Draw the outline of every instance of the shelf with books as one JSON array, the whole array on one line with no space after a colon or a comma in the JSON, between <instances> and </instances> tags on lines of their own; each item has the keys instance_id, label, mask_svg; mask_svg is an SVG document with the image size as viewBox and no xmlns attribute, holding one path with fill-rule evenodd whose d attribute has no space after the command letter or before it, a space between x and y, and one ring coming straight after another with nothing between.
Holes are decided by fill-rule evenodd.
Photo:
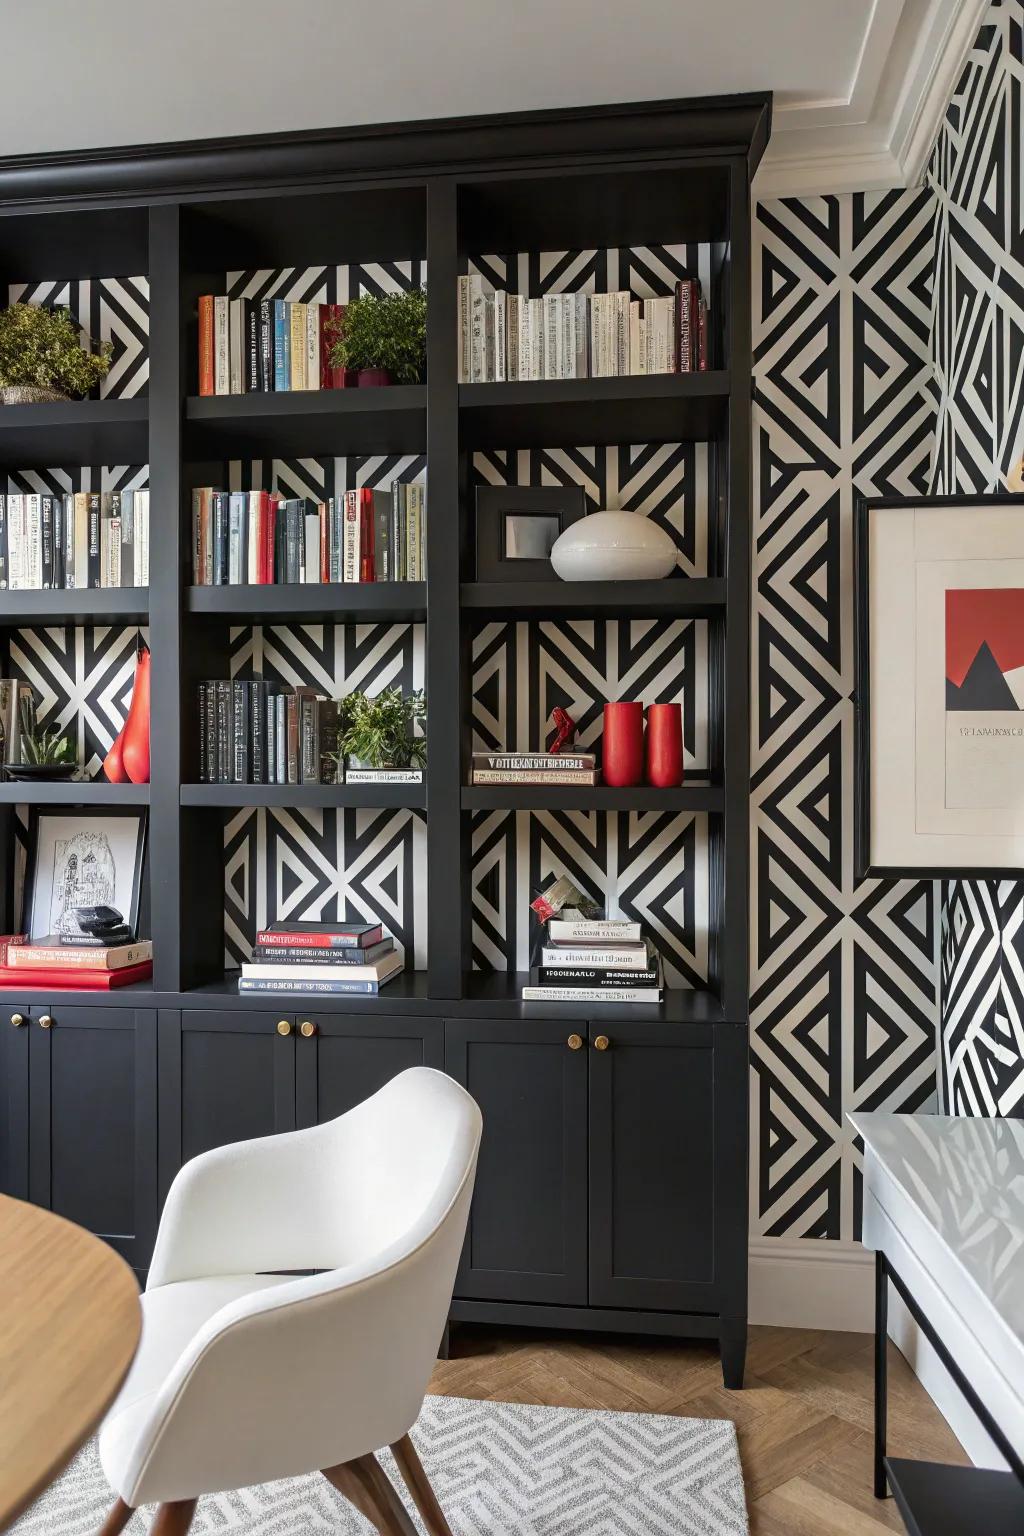
<instances>
[{"instance_id":1,"label":"shelf with books","mask_svg":"<svg viewBox=\"0 0 1024 1536\"><path fill-rule=\"evenodd\" d=\"M123 399L87 400L1 406L0 411L0 465L12 470L47 468L57 465L146 464L149 456L149 401L144 395Z\"/></svg>"},{"instance_id":2,"label":"shelf with books","mask_svg":"<svg viewBox=\"0 0 1024 1536\"><path fill-rule=\"evenodd\" d=\"M47 589L24 591L4 591L0 596L0 628L18 628L38 626L70 626L111 621L146 624L149 614L149 588L88 588L71 590Z\"/></svg>"},{"instance_id":3,"label":"shelf with books","mask_svg":"<svg viewBox=\"0 0 1024 1536\"><path fill-rule=\"evenodd\" d=\"M471 448L500 447L553 447L561 445L677 442L710 439L718 434L729 404L730 377L726 369L703 372L458 385L460 428L465 444Z\"/></svg>"},{"instance_id":4,"label":"shelf with books","mask_svg":"<svg viewBox=\"0 0 1024 1536\"><path fill-rule=\"evenodd\" d=\"M470 973L465 979L464 996L467 1003L483 1006L501 1016L524 1019L551 1018L591 1021L602 1025L620 1020L629 1024L660 1023L707 1026L722 1022L725 1017L721 1002L713 992L704 989L666 988L661 1003L640 1004L592 1003L523 1002L520 994L523 987L530 985L531 972L482 971Z\"/></svg>"},{"instance_id":5,"label":"shelf with books","mask_svg":"<svg viewBox=\"0 0 1024 1536\"><path fill-rule=\"evenodd\" d=\"M547 785L535 783L468 785L461 790L462 810L475 811L498 809L521 810L581 810L691 812L720 813L724 806L724 791L720 786L684 784L674 788L659 788L643 785L621 788L607 786Z\"/></svg>"},{"instance_id":6,"label":"shelf with books","mask_svg":"<svg viewBox=\"0 0 1024 1536\"><path fill-rule=\"evenodd\" d=\"M308 1017L311 1010L353 1012L362 1014L407 1012L421 1015L432 1008L439 1014L445 1010L429 1001L426 971L405 970L399 973L376 995L363 994L310 996L299 993L280 992L274 995L273 1006L284 1012L301 1010L303 1017ZM227 970L222 976L191 988L180 995L184 1005L207 1000L218 1007L229 1006L252 1009L253 997L238 992L239 969Z\"/></svg>"},{"instance_id":7,"label":"shelf with books","mask_svg":"<svg viewBox=\"0 0 1024 1536\"><path fill-rule=\"evenodd\" d=\"M0 781L0 804L56 805L79 806L107 805L128 806L149 805L150 785L116 784L100 779L92 782L38 781Z\"/></svg>"},{"instance_id":8,"label":"shelf with books","mask_svg":"<svg viewBox=\"0 0 1024 1536\"><path fill-rule=\"evenodd\" d=\"M491 618L537 619L578 617L609 618L712 618L725 612L726 584L724 578L671 576L661 580L564 582L552 575L550 581L462 583L459 600L463 609L477 610Z\"/></svg>"},{"instance_id":9,"label":"shelf with books","mask_svg":"<svg viewBox=\"0 0 1024 1536\"><path fill-rule=\"evenodd\" d=\"M426 784L318 784L186 783L180 787L180 803L184 806L215 808L219 807L342 808L401 808L424 809L426 804Z\"/></svg>"},{"instance_id":10,"label":"shelf with books","mask_svg":"<svg viewBox=\"0 0 1024 1536\"><path fill-rule=\"evenodd\" d=\"M212 586L191 586L186 589L186 607L191 614L225 618L246 618L248 622L314 621L335 623L422 622L426 616L426 584L422 582L385 581L312 584L247 584Z\"/></svg>"},{"instance_id":11,"label":"shelf with books","mask_svg":"<svg viewBox=\"0 0 1024 1536\"><path fill-rule=\"evenodd\" d=\"M190 396L186 402L184 438L187 457L211 458L334 455L378 453L410 454L423 452L426 446L426 387L419 384L382 387L213 396Z\"/></svg>"}]
</instances>

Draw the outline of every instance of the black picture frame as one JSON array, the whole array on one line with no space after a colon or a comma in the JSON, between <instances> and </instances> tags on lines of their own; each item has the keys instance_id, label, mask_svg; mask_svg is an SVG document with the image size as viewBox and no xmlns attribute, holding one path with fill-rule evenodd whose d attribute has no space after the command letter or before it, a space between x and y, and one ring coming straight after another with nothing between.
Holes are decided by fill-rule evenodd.
<instances>
[{"instance_id":1,"label":"black picture frame","mask_svg":"<svg viewBox=\"0 0 1024 1536\"><path fill-rule=\"evenodd\" d=\"M40 824L48 819L73 820L84 824L116 821L133 820L137 823L131 880L131 899L127 910L123 914L125 922L137 937L140 911L143 897L143 878L148 830L148 811L145 807L79 806L54 806L33 806L30 813L28 832L28 847L22 905L21 931L35 937L33 920L39 864Z\"/></svg>"},{"instance_id":2,"label":"black picture frame","mask_svg":"<svg viewBox=\"0 0 1024 1536\"><path fill-rule=\"evenodd\" d=\"M559 535L586 515L585 487L575 484L563 486L478 486L476 492L476 581L483 582L532 581L550 579L552 571L549 557L514 557L506 554L506 521L512 515L557 519Z\"/></svg>"},{"instance_id":3,"label":"black picture frame","mask_svg":"<svg viewBox=\"0 0 1024 1536\"><path fill-rule=\"evenodd\" d=\"M869 589L871 511L915 507L924 510L992 506L1017 506L1024 514L1024 495L1007 493L983 494L966 493L942 496L858 497L854 505L854 876L857 881L870 878L925 880L956 878L1003 880L1024 873L1022 867L1006 865L994 867L946 865L906 866L876 862L871 855L871 757L870 670L871 651Z\"/></svg>"}]
</instances>

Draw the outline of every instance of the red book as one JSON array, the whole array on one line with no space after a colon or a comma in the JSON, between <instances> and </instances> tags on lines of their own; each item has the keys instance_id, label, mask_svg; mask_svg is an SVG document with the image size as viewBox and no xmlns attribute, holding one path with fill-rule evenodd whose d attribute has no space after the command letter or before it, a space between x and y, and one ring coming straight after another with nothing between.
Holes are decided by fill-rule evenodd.
<instances>
[{"instance_id":1,"label":"red book","mask_svg":"<svg viewBox=\"0 0 1024 1536\"><path fill-rule=\"evenodd\" d=\"M331 349L337 337L337 324L344 315L346 306L336 303L320 305L320 366L321 370L320 389L345 388L345 370L331 366L329 358Z\"/></svg>"},{"instance_id":2,"label":"red book","mask_svg":"<svg viewBox=\"0 0 1024 1536\"><path fill-rule=\"evenodd\" d=\"M214 373L214 295L201 295L198 301L199 331L199 396L211 396L215 394Z\"/></svg>"},{"instance_id":3,"label":"red book","mask_svg":"<svg viewBox=\"0 0 1024 1536\"><path fill-rule=\"evenodd\" d=\"M151 979L153 967L151 960L115 970L97 970L80 968L48 967L38 968L0 966L0 988L25 991L42 989L107 990Z\"/></svg>"},{"instance_id":4,"label":"red book","mask_svg":"<svg viewBox=\"0 0 1024 1536\"><path fill-rule=\"evenodd\" d=\"M359 492L360 544L360 564L359 581L372 583L375 579L375 540L374 493L371 487L362 487Z\"/></svg>"},{"instance_id":5,"label":"red book","mask_svg":"<svg viewBox=\"0 0 1024 1536\"><path fill-rule=\"evenodd\" d=\"M261 584L273 584L275 576L274 559L277 511L279 499L266 492L260 492L260 512L257 580Z\"/></svg>"},{"instance_id":6,"label":"red book","mask_svg":"<svg viewBox=\"0 0 1024 1536\"><path fill-rule=\"evenodd\" d=\"M23 946L27 944L27 936L22 934L16 935L6 935L0 936L0 967L6 967L9 948L13 946Z\"/></svg>"},{"instance_id":7,"label":"red book","mask_svg":"<svg viewBox=\"0 0 1024 1536\"><path fill-rule=\"evenodd\" d=\"M342 928L330 931L306 928L300 922L283 929L260 930L256 936L257 944L264 947L342 948L366 948L378 943L383 939L383 925L361 925L351 929Z\"/></svg>"}]
</instances>

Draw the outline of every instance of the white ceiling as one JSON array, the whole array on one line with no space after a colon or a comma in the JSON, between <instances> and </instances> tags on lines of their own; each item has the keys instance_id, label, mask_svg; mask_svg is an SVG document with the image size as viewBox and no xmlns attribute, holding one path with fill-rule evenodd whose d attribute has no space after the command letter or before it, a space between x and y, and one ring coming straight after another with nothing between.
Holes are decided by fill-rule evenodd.
<instances>
[{"instance_id":1,"label":"white ceiling","mask_svg":"<svg viewBox=\"0 0 1024 1536\"><path fill-rule=\"evenodd\" d=\"M985 0L617 0L344 0L4 0L0 41L4 66L0 105L0 156L420 118L762 90L775 92L775 136L761 177L764 192L779 193L890 185L916 178Z\"/></svg>"}]
</instances>

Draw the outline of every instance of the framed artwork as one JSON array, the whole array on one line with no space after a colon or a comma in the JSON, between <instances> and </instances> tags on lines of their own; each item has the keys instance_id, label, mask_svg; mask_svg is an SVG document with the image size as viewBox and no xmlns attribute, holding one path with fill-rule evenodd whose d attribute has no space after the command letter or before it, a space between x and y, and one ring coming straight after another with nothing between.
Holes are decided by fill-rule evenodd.
<instances>
[{"instance_id":1,"label":"framed artwork","mask_svg":"<svg viewBox=\"0 0 1024 1536\"><path fill-rule=\"evenodd\" d=\"M858 876L932 877L946 874L998 879L1024 870L1024 496L863 499L856 508L855 871Z\"/></svg>"},{"instance_id":2,"label":"framed artwork","mask_svg":"<svg viewBox=\"0 0 1024 1536\"><path fill-rule=\"evenodd\" d=\"M565 529L582 518L587 510L583 485L518 487L504 486L478 486L476 493L476 579L482 582L551 579L550 552L555 541Z\"/></svg>"},{"instance_id":3,"label":"framed artwork","mask_svg":"<svg viewBox=\"0 0 1024 1536\"><path fill-rule=\"evenodd\" d=\"M28 863L26 873L23 930L34 940L50 934L63 935L81 933L74 908L85 905L106 905L116 908L137 934L147 822L146 809L79 809L71 810L34 810L30 821Z\"/></svg>"}]
</instances>

